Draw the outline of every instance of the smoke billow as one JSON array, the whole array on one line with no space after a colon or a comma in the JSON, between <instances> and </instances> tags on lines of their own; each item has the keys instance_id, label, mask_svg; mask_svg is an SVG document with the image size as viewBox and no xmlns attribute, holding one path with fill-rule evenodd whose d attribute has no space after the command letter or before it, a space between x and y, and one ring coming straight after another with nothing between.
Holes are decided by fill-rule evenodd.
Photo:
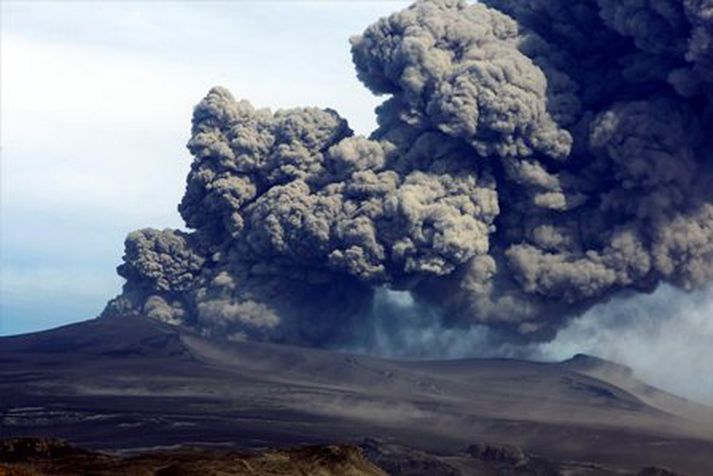
<instances>
[{"instance_id":1,"label":"smoke billow","mask_svg":"<svg viewBox=\"0 0 713 476\"><path fill-rule=\"evenodd\" d=\"M338 112L314 108L268 111L236 99L224 88L213 88L194 110L189 150L194 158L179 210L191 232L148 229L130 233L119 274L127 280L122 294L108 304L105 314L142 314L234 339L248 338L317 345L373 342L374 319L384 320L378 298L383 289L408 293L417 305L436 312L441 330L487 328L509 342L550 341L571 318L621 293L651 292L664 282L688 291L713 281L713 4L710 0L488 0L472 5L460 0L423 0L368 27L364 33L351 39L353 60L361 82L386 100L377 108L378 128L368 137L355 135Z\"/></svg>"}]
</instances>

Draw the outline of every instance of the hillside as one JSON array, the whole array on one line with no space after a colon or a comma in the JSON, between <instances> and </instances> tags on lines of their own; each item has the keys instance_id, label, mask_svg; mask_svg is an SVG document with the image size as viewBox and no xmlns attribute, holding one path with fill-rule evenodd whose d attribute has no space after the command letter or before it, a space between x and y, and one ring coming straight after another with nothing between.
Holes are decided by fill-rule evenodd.
<instances>
[{"instance_id":1,"label":"hillside","mask_svg":"<svg viewBox=\"0 0 713 476\"><path fill-rule=\"evenodd\" d=\"M186 331L143 318L106 318L84 322L45 332L0 339L0 437L37 436L67 438L84 447L122 452L183 446L226 447L242 449L360 442L369 437L438 454L460 454L471 445L483 442L517 445L532 454L556 461L584 461L629 471L649 465L664 466L690 474L705 474L713 449L713 428L706 419L692 418L687 405L671 405L669 401L686 402L647 386L640 388L632 385L627 373L614 364L591 359L552 364L500 359L473 359L449 361L394 361L327 351L250 342L215 342ZM596 369L610 369L607 378Z\"/></svg>"}]
</instances>

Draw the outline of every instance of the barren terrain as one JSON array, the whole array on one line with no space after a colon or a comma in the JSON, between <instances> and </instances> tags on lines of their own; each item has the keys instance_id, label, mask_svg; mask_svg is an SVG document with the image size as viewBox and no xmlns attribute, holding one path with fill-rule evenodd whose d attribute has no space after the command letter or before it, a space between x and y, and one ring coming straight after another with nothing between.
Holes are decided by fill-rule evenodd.
<instances>
[{"instance_id":1,"label":"barren terrain","mask_svg":"<svg viewBox=\"0 0 713 476\"><path fill-rule=\"evenodd\" d=\"M334 352L249 342L217 343L186 331L143 318L107 318L83 322L46 332L0 339L0 438L29 436L64 438L79 446L125 455L154 450L173 450L186 447L241 450L333 444L363 445L366 438L448 459L463 471L461 458L472 444L516 445L531 456L580 467L579 474L606 474L580 471L583 464L609 471L637 472L644 466L658 466L693 475L708 475L713 467L713 410L665 393L636 380L627 368L582 355L562 363L540 363L512 360L394 361Z\"/></svg>"}]
</instances>

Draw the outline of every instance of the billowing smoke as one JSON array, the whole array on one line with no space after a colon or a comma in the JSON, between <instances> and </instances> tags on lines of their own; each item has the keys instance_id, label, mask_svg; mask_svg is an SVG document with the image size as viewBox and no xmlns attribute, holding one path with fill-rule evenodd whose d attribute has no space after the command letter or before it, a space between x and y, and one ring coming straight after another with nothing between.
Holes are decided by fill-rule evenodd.
<instances>
[{"instance_id":1,"label":"billowing smoke","mask_svg":"<svg viewBox=\"0 0 713 476\"><path fill-rule=\"evenodd\" d=\"M378 128L368 137L356 136L336 111L311 108L272 111L255 108L222 88L213 88L195 109L189 150L194 158L179 210L191 232L148 229L130 233L119 274L127 279L123 293L109 304L104 314L142 314L234 339L250 338L315 345L369 342L380 307L373 297L384 289L408 293L417 305L437 310L440 327L454 330L485 326L512 343L550 340L572 317L621 293L651 292L664 282L689 291L713 282L713 2L708 0L487 0L475 5L457 0L423 0L368 27L363 34L350 39L358 78L385 102L377 108Z\"/></svg>"}]
</instances>

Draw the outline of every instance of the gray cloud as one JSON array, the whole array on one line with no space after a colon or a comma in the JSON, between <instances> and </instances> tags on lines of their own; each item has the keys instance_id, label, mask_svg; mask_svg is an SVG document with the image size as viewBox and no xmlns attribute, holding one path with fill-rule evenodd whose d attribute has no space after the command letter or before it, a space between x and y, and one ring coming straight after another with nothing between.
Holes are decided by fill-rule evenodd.
<instances>
[{"instance_id":1,"label":"gray cloud","mask_svg":"<svg viewBox=\"0 0 713 476\"><path fill-rule=\"evenodd\" d=\"M591 0L489 0L473 5L458 0L424 0L375 23L350 41L358 77L370 90L387 98L377 109L378 127L369 137L356 136L336 111L307 108L273 111L257 109L222 88L213 88L195 109L189 150L194 157L179 210L191 232L143 230L129 235L120 274L127 279L124 292L107 307L106 313L141 313L198 328L209 334L321 345L367 342L374 337L374 291L384 287L409 293L418 305L438 310L439 326L454 330L486 325L501 338L521 343L551 339L575 316L622 293L651 291L664 282L688 291L708 284L713 276L713 146L712 142L713 10L706 0L666 0L658 2Z\"/></svg>"}]
</instances>

